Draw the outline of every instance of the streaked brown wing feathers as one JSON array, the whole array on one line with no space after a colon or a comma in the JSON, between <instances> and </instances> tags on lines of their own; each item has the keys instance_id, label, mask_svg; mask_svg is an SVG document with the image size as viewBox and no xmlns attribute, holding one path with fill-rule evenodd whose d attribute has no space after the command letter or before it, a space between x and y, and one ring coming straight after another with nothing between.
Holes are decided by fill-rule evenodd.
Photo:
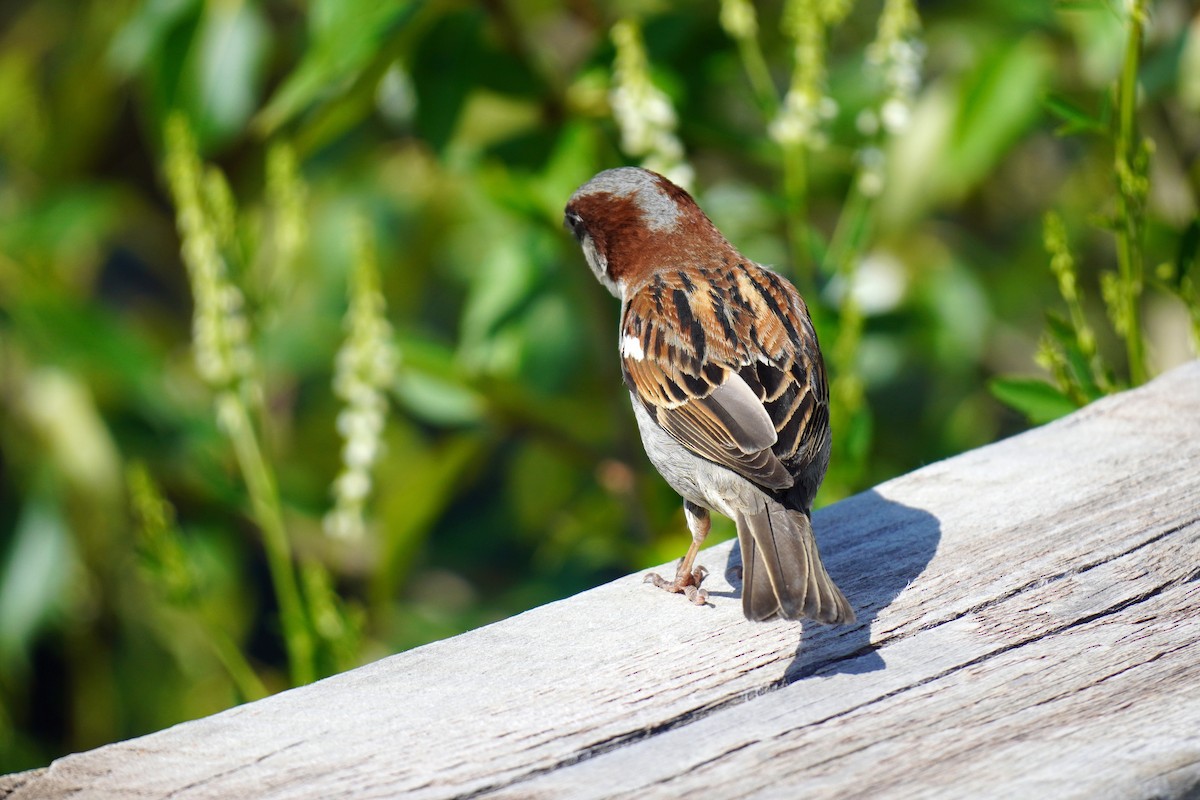
<instances>
[{"instance_id":1,"label":"streaked brown wing feathers","mask_svg":"<svg viewBox=\"0 0 1200 800\"><path fill-rule=\"evenodd\" d=\"M795 474L820 454L823 437L827 437L827 395L823 367L803 302L788 284L772 273L745 264L725 270L700 270L689 275L681 271L664 271L628 301L622 324L622 341L634 340L637 347L622 346L625 381L664 429L696 454L734 470L768 489L786 488ZM747 420L748 428L739 429L738 418L711 395L733 375L739 377L763 406L776 433L770 448L760 447L767 437L754 431L752 418Z\"/></svg>"}]
</instances>

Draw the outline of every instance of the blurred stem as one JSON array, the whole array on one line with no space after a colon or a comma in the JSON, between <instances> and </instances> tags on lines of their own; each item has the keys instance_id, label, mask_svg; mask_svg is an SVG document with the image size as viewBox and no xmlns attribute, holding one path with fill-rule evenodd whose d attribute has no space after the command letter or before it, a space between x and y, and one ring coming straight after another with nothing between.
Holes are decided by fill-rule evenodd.
<instances>
[{"instance_id":1,"label":"blurred stem","mask_svg":"<svg viewBox=\"0 0 1200 800\"><path fill-rule=\"evenodd\" d=\"M126 482L146 578L161 594L163 600L199 622L207 644L225 668L243 700L253 700L267 696L268 692L232 638L201 611L199 600L202 593L175 522L174 509L162 494L144 463L135 460L127 469Z\"/></svg>"},{"instance_id":2,"label":"blurred stem","mask_svg":"<svg viewBox=\"0 0 1200 800\"><path fill-rule=\"evenodd\" d=\"M281 507L273 475L262 454L246 405L234 390L219 392L216 401L217 415L225 432L230 438L251 499L253 514L263 534L265 551L277 599L293 685L310 684L316 677L314 641L304 608L293 563L292 549L283 522Z\"/></svg>"},{"instance_id":3,"label":"blurred stem","mask_svg":"<svg viewBox=\"0 0 1200 800\"><path fill-rule=\"evenodd\" d=\"M779 102L767 63L756 37L738 37L736 41L744 69L758 105L768 119L774 118L778 111Z\"/></svg>"},{"instance_id":4,"label":"blurred stem","mask_svg":"<svg viewBox=\"0 0 1200 800\"><path fill-rule=\"evenodd\" d=\"M870 231L874 206L873 200L856 189L852 189L844 209L837 222L824 263L826 273L843 274L849 281L857 257L861 252ZM858 186L859 180L857 176L853 185Z\"/></svg>"},{"instance_id":5,"label":"blurred stem","mask_svg":"<svg viewBox=\"0 0 1200 800\"><path fill-rule=\"evenodd\" d=\"M760 109L768 119L774 118L778 111L779 102L767 63L758 40L758 27L757 12L751 0L722 0L720 4L720 22L723 29L736 43L745 72Z\"/></svg>"},{"instance_id":6,"label":"blurred stem","mask_svg":"<svg viewBox=\"0 0 1200 800\"><path fill-rule=\"evenodd\" d=\"M1126 343L1131 383L1138 386L1147 380L1144 346L1139 319L1139 303L1143 288L1144 269L1142 247L1144 182L1145 178L1140 163L1142 144L1138 137L1136 118L1137 83L1143 27L1147 10L1147 0L1134 0L1129 9L1129 27L1122 70L1118 87L1119 118L1115 151L1118 198L1117 256L1121 289L1119 293L1118 328Z\"/></svg>"},{"instance_id":7,"label":"blurred stem","mask_svg":"<svg viewBox=\"0 0 1200 800\"><path fill-rule=\"evenodd\" d=\"M792 261L804 283L810 286L815 276L814 262L807 221L807 167L806 152L803 143L783 144L784 192L787 207L786 211L787 217L786 231L792 255Z\"/></svg>"},{"instance_id":8,"label":"blurred stem","mask_svg":"<svg viewBox=\"0 0 1200 800\"><path fill-rule=\"evenodd\" d=\"M243 700L250 701L264 698L270 694L234 641L222 630L213 625L206 625L208 638L215 654L225 668Z\"/></svg>"},{"instance_id":9,"label":"blurred stem","mask_svg":"<svg viewBox=\"0 0 1200 800\"><path fill-rule=\"evenodd\" d=\"M826 255L823 271L837 275L842 279L844 288L839 306L837 336L830 351L833 376L831 383L831 426L842 464L840 471L844 483L856 485L864 472L866 447L852 421L864 412L864 384L855 367L864 325L864 318L854 292L855 275L870 229L875 205L872 199L856 188L860 182L856 177L842 213L839 218Z\"/></svg>"}]
</instances>

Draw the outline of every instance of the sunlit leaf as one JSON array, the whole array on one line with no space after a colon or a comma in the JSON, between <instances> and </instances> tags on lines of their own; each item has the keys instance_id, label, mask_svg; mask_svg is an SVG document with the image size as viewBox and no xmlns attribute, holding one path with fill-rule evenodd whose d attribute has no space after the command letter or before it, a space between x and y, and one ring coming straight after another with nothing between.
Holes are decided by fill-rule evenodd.
<instances>
[{"instance_id":1,"label":"sunlit leaf","mask_svg":"<svg viewBox=\"0 0 1200 800\"><path fill-rule=\"evenodd\" d=\"M302 60L277 89L258 116L257 127L267 136L303 111L326 98L339 96L379 54L386 41L407 18L417 5L403 0L345 0L341 2L326 2L315 3L309 33L312 40Z\"/></svg>"},{"instance_id":2,"label":"sunlit leaf","mask_svg":"<svg viewBox=\"0 0 1200 800\"><path fill-rule=\"evenodd\" d=\"M397 398L408 411L424 421L441 426L450 427L477 424L482 420L485 406L479 394L463 385L446 380L439 376L406 366L401 372L394 390Z\"/></svg>"},{"instance_id":3,"label":"sunlit leaf","mask_svg":"<svg viewBox=\"0 0 1200 800\"><path fill-rule=\"evenodd\" d=\"M532 301L537 290L541 269L517 237L510 237L491 248L473 279L462 317L462 352L465 362L474 369L507 371L515 367L515 361L503 355L506 345L503 330L506 324L517 317Z\"/></svg>"},{"instance_id":4,"label":"sunlit leaf","mask_svg":"<svg viewBox=\"0 0 1200 800\"><path fill-rule=\"evenodd\" d=\"M268 36L267 24L256 4L242 3L208 3L198 34L194 79L196 87L195 122L199 137L222 141L239 132L253 113L257 105L265 61Z\"/></svg>"},{"instance_id":5,"label":"sunlit leaf","mask_svg":"<svg viewBox=\"0 0 1200 800\"><path fill-rule=\"evenodd\" d=\"M1076 410L1077 406L1055 387L1040 379L1010 378L996 378L988 382L989 391L1000 401L1023 414L1034 424L1043 424L1062 417Z\"/></svg>"},{"instance_id":6,"label":"sunlit leaf","mask_svg":"<svg viewBox=\"0 0 1200 800\"><path fill-rule=\"evenodd\" d=\"M200 0L147 0L140 5L113 39L108 53L110 62L120 73L131 74L145 67L153 52L163 45L164 41L181 19L198 7Z\"/></svg>"},{"instance_id":7,"label":"sunlit leaf","mask_svg":"<svg viewBox=\"0 0 1200 800\"><path fill-rule=\"evenodd\" d=\"M992 167L1026 127L1034 121L1038 110L1038 100L1050 72L1050 52L1043 42L1031 37L1018 40L986 56L961 89L959 106L947 159L948 174L969 187Z\"/></svg>"},{"instance_id":8,"label":"sunlit leaf","mask_svg":"<svg viewBox=\"0 0 1200 800\"><path fill-rule=\"evenodd\" d=\"M32 499L22 509L0 572L0 666L25 659L30 641L56 613L65 610L67 599L65 591L71 580L71 570L77 566L74 545L56 498L40 494Z\"/></svg>"}]
</instances>

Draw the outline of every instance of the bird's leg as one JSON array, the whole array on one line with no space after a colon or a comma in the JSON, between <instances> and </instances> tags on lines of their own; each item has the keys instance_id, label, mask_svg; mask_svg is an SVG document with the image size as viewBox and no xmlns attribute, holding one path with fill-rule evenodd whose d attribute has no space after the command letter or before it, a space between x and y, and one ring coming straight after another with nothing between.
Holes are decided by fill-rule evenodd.
<instances>
[{"instance_id":1,"label":"bird's leg","mask_svg":"<svg viewBox=\"0 0 1200 800\"><path fill-rule=\"evenodd\" d=\"M653 584L657 587L675 593L683 593L692 602L698 605L706 605L708 594L700 586L708 571L702 566L693 568L700 546L708 534L711 526L709 510L685 500L684 508L689 530L692 536L692 542L686 554L680 562L674 581L669 581L654 573L647 574L644 580Z\"/></svg>"}]
</instances>

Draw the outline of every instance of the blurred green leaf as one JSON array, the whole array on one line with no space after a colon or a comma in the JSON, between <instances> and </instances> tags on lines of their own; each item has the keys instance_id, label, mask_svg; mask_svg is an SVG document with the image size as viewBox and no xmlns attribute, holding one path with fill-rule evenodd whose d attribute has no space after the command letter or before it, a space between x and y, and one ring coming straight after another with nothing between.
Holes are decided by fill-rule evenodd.
<instances>
[{"instance_id":1,"label":"blurred green leaf","mask_svg":"<svg viewBox=\"0 0 1200 800\"><path fill-rule=\"evenodd\" d=\"M407 410L428 423L448 427L477 424L482 420L485 406L479 394L463 385L446 380L438 375L408 368L402 369L395 386L396 396Z\"/></svg>"},{"instance_id":2,"label":"blurred green leaf","mask_svg":"<svg viewBox=\"0 0 1200 800\"><path fill-rule=\"evenodd\" d=\"M201 0L147 0L141 3L112 40L108 53L109 61L119 73L130 75L146 66L153 52L162 46L174 27L180 23L187 14L195 12L199 7Z\"/></svg>"},{"instance_id":3,"label":"blurred green leaf","mask_svg":"<svg viewBox=\"0 0 1200 800\"><path fill-rule=\"evenodd\" d=\"M1043 424L1065 416L1077 410L1077 406L1057 389L1041 379L1007 378L995 378L988 382L989 391L1000 401L1023 414L1035 425Z\"/></svg>"},{"instance_id":4,"label":"blurred green leaf","mask_svg":"<svg viewBox=\"0 0 1200 800\"><path fill-rule=\"evenodd\" d=\"M960 189L971 187L987 173L1025 129L1036 119L1039 101L1050 73L1050 51L1041 39L1029 36L1000 46L985 56L979 65L968 77L960 91L960 101L947 155L946 176L953 176Z\"/></svg>"},{"instance_id":5,"label":"blurred green leaf","mask_svg":"<svg viewBox=\"0 0 1200 800\"><path fill-rule=\"evenodd\" d=\"M518 322L534 302L542 284L544 265L531 256L531 238L528 232L518 236L510 235L485 250L480 269L473 274L467 299L463 310L460 352L464 363L469 369L485 374L513 375L518 365L519 352L523 343L513 324Z\"/></svg>"},{"instance_id":6,"label":"blurred green leaf","mask_svg":"<svg viewBox=\"0 0 1200 800\"><path fill-rule=\"evenodd\" d=\"M382 568L374 571L369 592L372 606L378 611L389 604L401 582L407 575L426 535L438 516L467 483L466 473L475 471L483 461L488 445L484 438L474 433L455 435L439 445L425 444L411 431L388 438L388 446L394 452L404 452L404 458L385 461L380 467L378 477L382 490L378 504L382 538L379 558Z\"/></svg>"},{"instance_id":7,"label":"blurred green leaf","mask_svg":"<svg viewBox=\"0 0 1200 800\"><path fill-rule=\"evenodd\" d=\"M151 419L168 420L178 411L171 398L163 395L161 368L163 354L156 342L103 307L80 304L62 296L40 292L30 292L23 303L12 308L13 319L20 336L37 356L71 369L88 378L92 386L123 403L131 403Z\"/></svg>"},{"instance_id":8,"label":"blurred green leaf","mask_svg":"<svg viewBox=\"0 0 1200 800\"><path fill-rule=\"evenodd\" d=\"M139 75L149 88L153 126L157 132L171 111L185 112L203 151L226 144L242 131L258 105L272 34L258 1L201 3L197 0L151 0L141 5L115 36L107 57L119 74Z\"/></svg>"},{"instance_id":9,"label":"blurred green leaf","mask_svg":"<svg viewBox=\"0 0 1200 800\"><path fill-rule=\"evenodd\" d=\"M1195 272L1200 250L1200 216L1190 222L1180 237L1174 260L1172 274L1169 280L1170 287L1176 291L1180 291L1187 281L1194 276L1200 281L1200 272Z\"/></svg>"},{"instance_id":10,"label":"blurred green leaf","mask_svg":"<svg viewBox=\"0 0 1200 800\"><path fill-rule=\"evenodd\" d=\"M584 342L574 312L564 297L546 291L540 295L528 310L520 326L520 332L523 340L520 355L520 369L523 380L534 390L547 394L568 390L571 378L579 372L579 355L584 349Z\"/></svg>"},{"instance_id":11,"label":"blurred green leaf","mask_svg":"<svg viewBox=\"0 0 1200 800\"><path fill-rule=\"evenodd\" d=\"M18 276L26 282L25 291L36 296L43 296L68 286L71 293L82 294L89 288L94 275L96 254L121 223L123 211L131 210L122 193L106 186L84 185L45 193L13 214L0 214L0 252L21 262L25 268ZM49 279L54 285L46 286Z\"/></svg>"},{"instance_id":12,"label":"blurred green leaf","mask_svg":"<svg viewBox=\"0 0 1200 800\"><path fill-rule=\"evenodd\" d=\"M465 102L472 92L475 81L485 76L480 64L484 43L481 33L487 17L479 8L466 7L439 19L422 38L415 54L412 75L420 109L416 122L417 130L436 152L442 153L451 140ZM473 75L475 80L463 81L462 75Z\"/></svg>"},{"instance_id":13,"label":"blurred green leaf","mask_svg":"<svg viewBox=\"0 0 1200 800\"><path fill-rule=\"evenodd\" d=\"M1055 131L1056 135L1063 136L1075 135L1081 133L1107 133L1109 124L1109 109L1106 101L1099 115L1092 114L1060 95L1050 94L1044 98L1043 103L1048 110L1064 122Z\"/></svg>"},{"instance_id":14,"label":"blurred green leaf","mask_svg":"<svg viewBox=\"0 0 1200 800\"><path fill-rule=\"evenodd\" d=\"M26 661L31 643L42 627L57 614L66 610L66 589L71 582L72 572L78 568L74 544L56 497L43 492L34 496L25 504L17 521L0 576L0 667Z\"/></svg>"},{"instance_id":15,"label":"blurred green leaf","mask_svg":"<svg viewBox=\"0 0 1200 800\"><path fill-rule=\"evenodd\" d=\"M933 82L913 109L913 117L906 132L892 141L887 157L888 175L880 202L880 225L884 230L905 229L932 208L958 201L972 193L1006 155L1023 133L1038 121L1041 97L1045 95L1052 77L1052 51L1041 37L1028 33L1021 37L983 43L972 49L980 54L968 73Z\"/></svg>"},{"instance_id":16,"label":"blurred green leaf","mask_svg":"<svg viewBox=\"0 0 1200 800\"><path fill-rule=\"evenodd\" d=\"M318 103L341 95L347 88L385 48L386 43L421 4L398 0L318 0L313 6L308 34L311 42L302 59L274 93L257 117L256 125L263 135L270 135L299 114Z\"/></svg>"},{"instance_id":17,"label":"blurred green leaf","mask_svg":"<svg viewBox=\"0 0 1200 800\"><path fill-rule=\"evenodd\" d=\"M1110 10L1110 6L1103 0L1054 0L1054 8L1059 11L1106 11Z\"/></svg>"},{"instance_id":18,"label":"blurred green leaf","mask_svg":"<svg viewBox=\"0 0 1200 800\"><path fill-rule=\"evenodd\" d=\"M205 3L205 11L198 34L194 80L196 95L192 113L198 135L203 140L225 141L242 130L256 108L262 81L269 40L267 23L256 2Z\"/></svg>"},{"instance_id":19,"label":"blurred green leaf","mask_svg":"<svg viewBox=\"0 0 1200 800\"><path fill-rule=\"evenodd\" d=\"M453 350L422 337L402 334L398 339L398 347L404 358L394 389L397 399L405 409L425 422L448 427L478 424L484 419L487 402L477 389L471 386L457 365Z\"/></svg>"}]
</instances>

